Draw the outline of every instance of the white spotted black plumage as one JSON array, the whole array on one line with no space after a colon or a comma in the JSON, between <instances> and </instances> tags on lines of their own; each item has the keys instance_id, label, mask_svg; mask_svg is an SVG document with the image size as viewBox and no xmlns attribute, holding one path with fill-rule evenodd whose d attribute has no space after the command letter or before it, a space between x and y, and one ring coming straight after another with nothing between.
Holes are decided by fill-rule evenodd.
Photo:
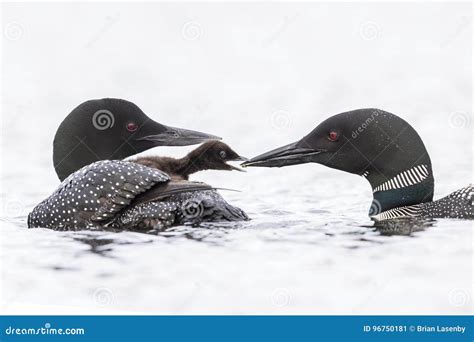
<instances>
[{"instance_id":1,"label":"white spotted black plumage","mask_svg":"<svg viewBox=\"0 0 474 342\"><path fill-rule=\"evenodd\" d=\"M184 198L177 195L172 195L165 199L153 200L143 203L133 203L137 198L151 188L170 181L170 177L165 173L157 169L147 167L133 162L103 160L86 166L66 178L52 195L35 207L28 217L28 224L30 228L37 227L50 228L59 230L80 229L88 229L104 227L131 229L135 227L166 226L181 222L179 216ZM231 212L236 209L229 205L214 191L203 191L214 193L214 208ZM220 215L208 216L203 215L200 219L212 220L217 219ZM189 196L199 196L200 191L192 191ZM239 219L247 219L246 215L242 213Z\"/></svg>"},{"instance_id":2,"label":"white spotted black plumage","mask_svg":"<svg viewBox=\"0 0 474 342\"><path fill-rule=\"evenodd\" d=\"M156 184L169 181L168 175L156 169L151 169L135 163L120 161L112 161L106 160L96 162L82 168L65 179L53 194L34 208L28 219L29 227L55 228L59 229L71 227L78 228L86 228L98 225L109 220L117 213L123 209L138 195Z\"/></svg>"},{"instance_id":3,"label":"white spotted black plumage","mask_svg":"<svg viewBox=\"0 0 474 342\"><path fill-rule=\"evenodd\" d=\"M407 206L399 207L384 211L371 217L374 221L381 221L404 218L446 218L469 219L474 219L474 210L473 199L474 189L472 184L456 191L447 196L436 201L423 203Z\"/></svg>"},{"instance_id":4,"label":"white spotted black plumage","mask_svg":"<svg viewBox=\"0 0 474 342\"><path fill-rule=\"evenodd\" d=\"M203 190L205 191L185 192L170 196L164 201L143 203L125 210L117 219L114 223L118 226L126 229L151 230L158 230L173 225L189 223L199 223L205 221L232 221L247 220L248 216L241 209L229 205L215 190Z\"/></svg>"}]
</instances>

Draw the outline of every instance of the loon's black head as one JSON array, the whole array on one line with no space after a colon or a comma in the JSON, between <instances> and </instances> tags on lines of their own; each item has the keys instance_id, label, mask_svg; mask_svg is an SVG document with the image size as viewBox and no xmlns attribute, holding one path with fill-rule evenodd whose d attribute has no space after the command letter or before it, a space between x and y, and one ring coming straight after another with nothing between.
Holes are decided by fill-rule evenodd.
<instances>
[{"instance_id":1,"label":"loon's black head","mask_svg":"<svg viewBox=\"0 0 474 342\"><path fill-rule=\"evenodd\" d=\"M434 182L430 159L422 140L414 129L407 122L395 115L378 109L360 109L332 116L317 126L314 130L297 142L276 149L258 156L241 165L246 166L279 167L313 162L325 165L329 167L364 176L369 180L374 192L374 200L371 210L370 215L396 207L431 201L433 196Z\"/></svg>"},{"instance_id":2,"label":"loon's black head","mask_svg":"<svg viewBox=\"0 0 474 342\"><path fill-rule=\"evenodd\" d=\"M126 100L108 98L86 101L75 108L61 123L55 135L53 147L53 159L55 169L61 181L69 175L82 167L98 160L115 159L122 159L156 146L181 146L197 144L209 140L221 139L219 137L199 132L166 126L152 120L135 104Z\"/></svg>"},{"instance_id":3,"label":"loon's black head","mask_svg":"<svg viewBox=\"0 0 474 342\"><path fill-rule=\"evenodd\" d=\"M225 143L218 141L210 141L203 144L191 152L187 156L188 160L200 169L226 170L230 171L232 170L245 171L226 162L233 161L244 161L248 159L239 155Z\"/></svg>"}]
</instances>

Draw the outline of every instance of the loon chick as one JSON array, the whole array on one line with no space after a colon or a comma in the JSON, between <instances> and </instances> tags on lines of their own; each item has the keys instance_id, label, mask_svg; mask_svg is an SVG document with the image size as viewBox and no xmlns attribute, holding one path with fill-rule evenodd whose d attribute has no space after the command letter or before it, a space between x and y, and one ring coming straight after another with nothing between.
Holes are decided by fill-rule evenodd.
<instances>
[{"instance_id":1,"label":"loon chick","mask_svg":"<svg viewBox=\"0 0 474 342\"><path fill-rule=\"evenodd\" d=\"M160 229L176 224L226 220L230 221L247 220L247 215L241 210L230 205L209 185L202 183L172 180L165 172L130 161L116 160L122 159L155 146L179 146L195 144L220 138L208 134L165 126L150 119L133 103L118 99L90 100L80 105L69 114L59 127L55 137L53 148L55 170L62 182L53 194L36 206L28 217L28 226L66 230L114 228L136 230L153 230Z\"/></svg>"},{"instance_id":2,"label":"loon chick","mask_svg":"<svg viewBox=\"0 0 474 342\"><path fill-rule=\"evenodd\" d=\"M433 203L434 179L430 158L421 139L413 127L396 115L377 109L359 109L332 116L317 126L314 130L297 142L270 151L243 163L242 166L279 167L307 163L318 163L340 170L363 176L369 181L373 191L373 201L368 215L375 221L380 221L397 218L408 218L412 217L473 219L473 186L469 185Z\"/></svg>"},{"instance_id":3,"label":"loon chick","mask_svg":"<svg viewBox=\"0 0 474 342\"><path fill-rule=\"evenodd\" d=\"M218 170L230 170L244 171L244 170L226 163L228 161L244 161L248 158L241 157L226 144L219 141L208 141L189 153L185 157L178 159L167 157L158 157L154 156L142 157L132 160L133 162L150 167L158 169L166 173L173 179L177 179L188 180L190 174L209 169Z\"/></svg>"}]
</instances>

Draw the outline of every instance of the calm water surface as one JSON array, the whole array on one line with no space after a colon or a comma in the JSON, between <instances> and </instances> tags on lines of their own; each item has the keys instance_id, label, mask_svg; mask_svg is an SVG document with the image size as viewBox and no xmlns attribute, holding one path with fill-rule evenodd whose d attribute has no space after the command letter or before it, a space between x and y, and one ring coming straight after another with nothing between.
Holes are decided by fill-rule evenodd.
<instances>
[{"instance_id":1,"label":"calm water surface","mask_svg":"<svg viewBox=\"0 0 474 342\"><path fill-rule=\"evenodd\" d=\"M243 192L221 192L230 202L245 209L252 218L250 222L209 224L198 227L181 226L172 228L156 236L129 232L57 232L45 229L26 229L26 213L58 184L51 176L51 184L38 184L33 188L22 181L21 175L29 171L18 170L19 174L7 176L9 184L17 184L15 193L3 194L2 233L2 277L4 309L8 312L19 312L24 308L30 312L73 313L115 312L176 314L225 313L274 313L278 314L365 313L469 313L471 309L472 261L472 225L470 221L440 220L419 225L405 225L401 235L375 229L366 214L370 203L370 190L364 179L314 165L280 169L249 169L248 173L204 172L197 178L218 185L229 183ZM285 178L289 171L299 177Z\"/></svg>"}]
</instances>

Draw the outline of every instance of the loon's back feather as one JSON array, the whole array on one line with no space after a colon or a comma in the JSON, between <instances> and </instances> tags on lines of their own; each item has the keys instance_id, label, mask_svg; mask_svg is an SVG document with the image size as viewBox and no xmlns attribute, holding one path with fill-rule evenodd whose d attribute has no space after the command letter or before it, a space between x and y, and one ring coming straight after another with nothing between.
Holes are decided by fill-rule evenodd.
<instances>
[{"instance_id":1,"label":"loon's back feather","mask_svg":"<svg viewBox=\"0 0 474 342\"><path fill-rule=\"evenodd\" d=\"M240 209L229 204L214 190L203 190L205 191L185 192L179 193L159 202L154 201L139 204L124 211L113 224L126 229L145 231L153 230L157 231L172 225L178 225L187 223L198 224L202 222L223 221L239 221L248 220L248 216Z\"/></svg>"},{"instance_id":2,"label":"loon's back feather","mask_svg":"<svg viewBox=\"0 0 474 342\"><path fill-rule=\"evenodd\" d=\"M34 208L28 218L28 227L35 227L68 229L68 227L83 228L99 225L110 220L118 213L130 204L135 197L159 183L165 183L169 181L169 176L157 169L148 168L138 164L115 160L106 160L96 162L86 166L67 177L53 194Z\"/></svg>"},{"instance_id":3,"label":"loon's back feather","mask_svg":"<svg viewBox=\"0 0 474 342\"><path fill-rule=\"evenodd\" d=\"M28 224L29 228L38 227L49 228L61 230L71 230L109 227L130 229L144 227L166 226L187 221L211 221L225 218L230 220L247 219L246 215L238 209L231 206L211 187L204 183L181 181L170 181L170 177L162 171L131 162L114 160L106 160L96 162L84 167L65 179L53 194L34 208L28 217ZM199 216L186 215L183 205L188 198L200 199L199 205L208 209L201 211ZM242 215L234 215L240 211ZM213 194L210 198L209 193Z\"/></svg>"}]
</instances>

